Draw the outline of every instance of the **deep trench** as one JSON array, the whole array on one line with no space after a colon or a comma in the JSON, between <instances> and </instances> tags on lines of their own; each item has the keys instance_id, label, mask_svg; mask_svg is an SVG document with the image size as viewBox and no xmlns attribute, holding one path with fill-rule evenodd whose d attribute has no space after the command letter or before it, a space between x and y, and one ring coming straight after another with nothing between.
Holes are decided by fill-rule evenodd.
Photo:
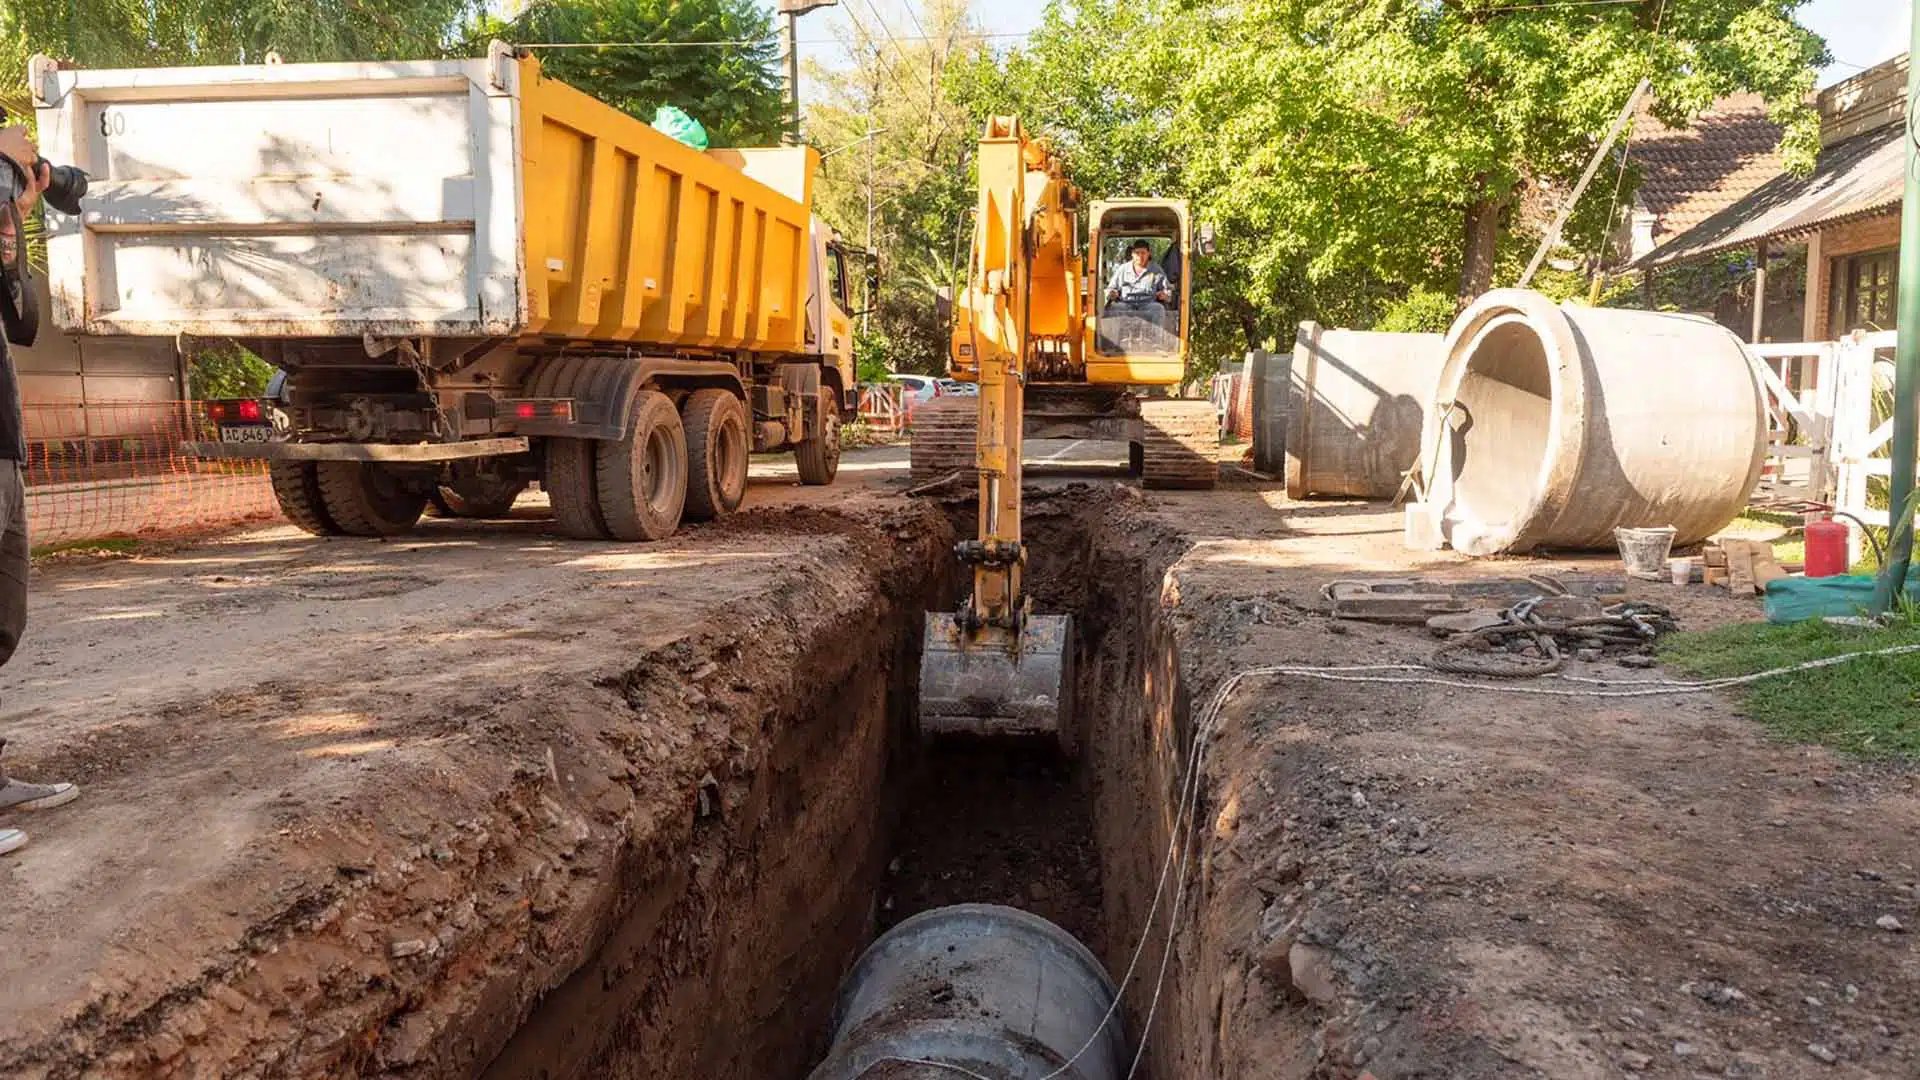
<instances>
[{"instance_id":1,"label":"deep trench","mask_svg":"<svg viewBox=\"0 0 1920 1080\"><path fill-rule=\"evenodd\" d=\"M592 1076L804 1080L827 1049L839 980L873 937L919 911L962 902L1000 903L1040 914L1075 935L1101 958L1117 982L1141 933L1169 839L1185 741L1186 708L1170 634L1160 624L1160 584L1171 546L1131 522L1115 524L1126 500L1113 485L1074 485L1029 499L1027 587L1037 613L1073 615L1075 653L1071 753L1048 746L924 742L912 732L922 611L952 609L965 586L950 553L953 537L972 534L973 503L955 499L920 576L901 575L871 629L837 645L856 654L843 678L815 689L778 723L771 753L724 820L695 834L695 852L670 852L675 869L637 875L598 955L538 1005L484 1075L493 1078ZM1174 1075L1182 1000L1212 1000L1181 985L1188 974L1175 962L1166 1006L1138 1076ZM1127 999L1128 1047L1139 1039L1142 994ZM1156 971L1160 950L1149 947L1142 970ZM920 515L920 528L940 529L937 515Z\"/></svg>"}]
</instances>

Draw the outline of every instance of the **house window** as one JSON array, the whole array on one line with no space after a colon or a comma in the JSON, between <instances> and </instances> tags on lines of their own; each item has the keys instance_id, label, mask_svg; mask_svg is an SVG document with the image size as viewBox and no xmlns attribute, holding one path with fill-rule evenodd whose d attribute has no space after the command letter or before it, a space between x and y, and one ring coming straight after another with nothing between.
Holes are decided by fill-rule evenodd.
<instances>
[{"instance_id":1,"label":"house window","mask_svg":"<svg viewBox=\"0 0 1920 1080\"><path fill-rule=\"evenodd\" d=\"M1833 261L1831 331L1838 334L1858 329L1871 330L1896 329L1898 248L1838 258Z\"/></svg>"}]
</instances>

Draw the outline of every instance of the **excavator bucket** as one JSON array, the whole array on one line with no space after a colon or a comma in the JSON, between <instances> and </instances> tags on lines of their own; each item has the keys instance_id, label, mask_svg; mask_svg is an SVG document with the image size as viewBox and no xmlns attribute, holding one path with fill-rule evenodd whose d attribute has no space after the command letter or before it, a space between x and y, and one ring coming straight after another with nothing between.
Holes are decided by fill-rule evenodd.
<instances>
[{"instance_id":1,"label":"excavator bucket","mask_svg":"<svg viewBox=\"0 0 1920 1080\"><path fill-rule=\"evenodd\" d=\"M952 614L928 613L926 617L920 679L920 731L931 736L961 735L998 738L1048 739L1068 749L1068 706L1072 689L1070 616L1028 616L1019 634L989 626L969 635Z\"/></svg>"}]
</instances>

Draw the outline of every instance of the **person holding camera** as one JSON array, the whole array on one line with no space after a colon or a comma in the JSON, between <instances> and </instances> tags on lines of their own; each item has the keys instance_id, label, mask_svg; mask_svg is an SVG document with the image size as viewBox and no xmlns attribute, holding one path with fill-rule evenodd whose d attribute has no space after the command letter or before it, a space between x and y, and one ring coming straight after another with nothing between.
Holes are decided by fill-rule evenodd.
<instances>
[{"instance_id":1,"label":"person holding camera","mask_svg":"<svg viewBox=\"0 0 1920 1080\"><path fill-rule=\"evenodd\" d=\"M34 327L21 314L32 309L26 274L27 245L23 231L25 218L52 179L51 167L38 157L37 149L24 127L0 127L0 316L4 316L6 335L0 342L0 666L9 661L25 628L29 561L25 516L23 471L26 459L23 412L13 365L6 341L30 344ZM39 784L8 777L0 765L0 813L51 808L69 802L79 794L72 783ZM27 842L27 835L20 829L0 827L0 855L16 850Z\"/></svg>"}]
</instances>

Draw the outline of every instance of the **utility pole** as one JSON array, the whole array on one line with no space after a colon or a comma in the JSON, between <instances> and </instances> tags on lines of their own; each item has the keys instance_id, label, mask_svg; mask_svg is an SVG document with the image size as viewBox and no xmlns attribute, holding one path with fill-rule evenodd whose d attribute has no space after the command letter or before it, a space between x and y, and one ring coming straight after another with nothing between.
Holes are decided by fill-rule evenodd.
<instances>
[{"instance_id":1,"label":"utility pole","mask_svg":"<svg viewBox=\"0 0 1920 1080\"><path fill-rule=\"evenodd\" d=\"M1893 392L1888 551L1876 586L1872 610L1877 616L1890 610L1903 594L1913 547L1912 500L1920 441L1920 348L1920 170L1920 148L1914 143L1920 112L1915 106L1920 94L1920 68L1910 61L1905 116L1905 180L1899 260L1896 359ZM1909 58L1920 56L1920 0L1915 0Z\"/></svg>"},{"instance_id":2,"label":"utility pole","mask_svg":"<svg viewBox=\"0 0 1920 1080\"><path fill-rule=\"evenodd\" d=\"M1521 288L1527 287L1552 248L1558 244L1562 232L1577 203L1615 142L1632 117L1640 99L1650 88L1650 81L1644 78L1638 83L1623 106L1599 147L1593 155L1585 170L1544 237L1517 284Z\"/></svg>"},{"instance_id":3,"label":"utility pole","mask_svg":"<svg viewBox=\"0 0 1920 1080\"><path fill-rule=\"evenodd\" d=\"M876 258L874 244L874 138L876 131L873 125L872 113L869 109L866 133L864 137L866 165L866 219L863 246L870 259ZM871 296L863 306L861 318L861 332L865 335L869 331L872 300Z\"/></svg>"},{"instance_id":4,"label":"utility pole","mask_svg":"<svg viewBox=\"0 0 1920 1080\"><path fill-rule=\"evenodd\" d=\"M781 33L786 69L786 94L788 106L787 125L787 141L794 146L801 143L801 117L797 26L799 16L820 8L837 5L838 0L777 0L777 12L782 16Z\"/></svg>"}]
</instances>

